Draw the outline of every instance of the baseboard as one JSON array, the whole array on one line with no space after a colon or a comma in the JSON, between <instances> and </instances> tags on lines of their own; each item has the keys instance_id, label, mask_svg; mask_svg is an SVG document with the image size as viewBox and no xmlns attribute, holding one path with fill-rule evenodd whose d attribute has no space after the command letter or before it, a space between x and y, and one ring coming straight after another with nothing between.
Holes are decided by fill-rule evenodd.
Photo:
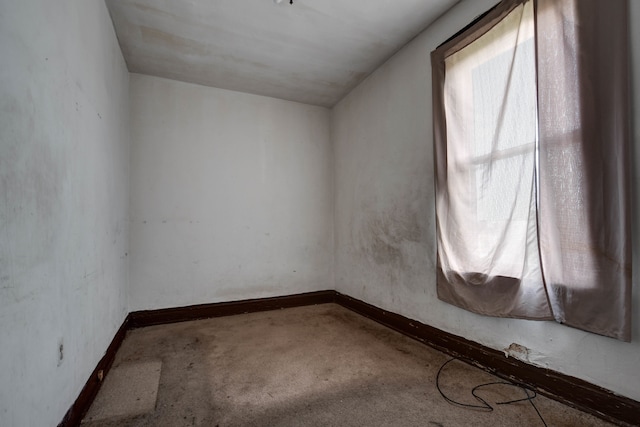
<instances>
[{"instance_id":1,"label":"baseboard","mask_svg":"<svg viewBox=\"0 0 640 427\"><path fill-rule=\"evenodd\" d=\"M207 304L164 309L131 312L116 333L103 358L98 363L76 400L57 427L74 427L79 426L84 416L98 393L102 380L107 374L113 363L116 354L125 337L127 330L148 326L247 313L334 302L336 294L334 290L328 290L286 296Z\"/></svg>"},{"instance_id":2,"label":"baseboard","mask_svg":"<svg viewBox=\"0 0 640 427\"><path fill-rule=\"evenodd\" d=\"M488 348L480 344L421 323L336 292L336 303L416 340L420 341L438 350L478 367L507 380L524 385L548 397L611 422L619 424L636 426L640 424L640 402L616 394L610 391L577 378L532 365L513 358L506 358L502 352Z\"/></svg>"},{"instance_id":3,"label":"baseboard","mask_svg":"<svg viewBox=\"0 0 640 427\"><path fill-rule=\"evenodd\" d=\"M101 359L85 384L78 397L67 412L62 420L57 427L74 427L80 425L81 421L91 405L100 388L102 381L109 371L113 363L116 354L122 343L129 328L129 323L130 317L128 314L107 349L105 354Z\"/></svg>"},{"instance_id":4,"label":"baseboard","mask_svg":"<svg viewBox=\"0 0 640 427\"><path fill-rule=\"evenodd\" d=\"M293 295L218 303L204 304L173 308L141 311L131 312L130 328L135 328L209 318L264 311L334 302L336 291L328 290Z\"/></svg>"},{"instance_id":5,"label":"baseboard","mask_svg":"<svg viewBox=\"0 0 640 427\"><path fill-rule=\"evenodd\" d=\"M443 352L510 381L527 386L546 396L611 422L635 426L640 425L640 403L580 379L528 364L513 358L506 358L502 352L488 348L480 344L435 328L334 291L320 291L287 296L198 305L174 308L132 312L128 315L76 400L58 427L69 427L78 426L95 398L101 384L99 373L107 374L128 329L193 320L294 307L328 303L335 303Z\"/></svg>"}]
</instances>

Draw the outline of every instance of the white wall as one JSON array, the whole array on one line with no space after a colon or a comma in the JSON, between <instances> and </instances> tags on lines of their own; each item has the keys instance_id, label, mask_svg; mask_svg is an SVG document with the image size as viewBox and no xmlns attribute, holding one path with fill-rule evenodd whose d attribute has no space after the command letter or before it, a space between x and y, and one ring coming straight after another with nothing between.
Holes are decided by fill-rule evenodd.
<instances>
[{"instance_id":1,"label":"white wall","mask_svg":"<svg viewBox=\"0 0 640 427\"><path fill-rule=\"evenodd\" d=\"M54 426L60 422L105 351L127 314L128 250L128 167L129 143L128 112L128 74L104 2L99 0L0 0L0 205L0 426ZM63 345L63 359L59 364L58 349L60 341Z\"/></svg>"},{"instance_id":2,"label":"white wall","mask_svg":"<svg viewBox=\"0 0 640 427\"><path fill-rule=\"evenodd\" d=\"M282 295L333 288L333 241L332 150L329 137L329 111L323 108L147 76L131 74L132 158L131 211L131 311Z\"/></svg>"},{"instance_id":3,"label":"white wall","mask_svg":"<svg viewBox=\"0 0 640 427\"><path fill-rule=\"evenodd\" d=\"M435 288L436 258L432 126L430 51L494 4L495 0L466 0L453 8L366 80L335 107L332 114L336 192L335 219L336 287L338 291L496 349L503 349L514 341L530 348L530 362L580 378L640 401L640 261L638 222L634 225L634 333L632 343L625 343L584 332L551 322L497 319L476 315L438 301ZM633 40L635 141L640 137L640 40L640 2L632 1ZM640 165L640 152L634 144L634 165ZM635 189L636 208L640 199L640 184ZM640 177L635 170L635 183Z\"/></svg>"},{"instance_id":4,"label":"white wall","mask_svg":"<svg viewBox=\"0 0 640 427\"><path fill-rule=\"evenodd\" d=\"M132 74L131 84L103 1L0 0L0 238L0 424L11 426L56 426L77 396L128 311L278 295L333 288L398 313L500 350L515 341L531 349L530 362L584 379L640 401L640 275L634 274L634 340L629 345L552 323L485 318L439 302L435 294L435 237L433 193L430 50L493 4L496 0L467 0L455 7L345 98L331 113L323 108ZM640 138L640 82L634 78L634 139ZM632 28L635 77L640 75L640 25ZM632 2L632 23L640 18L640 3ZM640 254L634 252L634 271L640 271ZM638 248L640 229L634 224L634 246ZM129 153L129 119L132 123L133 145ZM640 164L640 151L634 147L634 164ZM640 199L640 184L635 191L635 207ZM64 346L62 362L58 361L60 342ZM129 154L133 173L129 180Z\"/></svg>"}]
</instances>

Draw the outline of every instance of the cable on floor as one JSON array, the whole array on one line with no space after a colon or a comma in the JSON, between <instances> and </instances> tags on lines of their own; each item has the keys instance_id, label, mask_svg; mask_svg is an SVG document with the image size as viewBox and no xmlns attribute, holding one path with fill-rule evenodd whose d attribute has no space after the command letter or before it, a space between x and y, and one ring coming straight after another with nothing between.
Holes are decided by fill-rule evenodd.
<instances>
[{"instance_id":1,"label":"cable on floor","mask_svg":"<svg viewBox=\"0 0 640 427\"><path fill-rule=\"evenodd\" d=\"M437 389L443 398L449 403L453 405L465 408L487 412L491 412L495 409L490 404L476 393L480 389L495 385L506 385L519 388L525 393L526 397L524 398L501 402L496 402L496 405L507 405L525 401L529 402L537 414L544 426L548 427L542 415L533 401L538 395L535 391L514 383L506 381L499 381L480 384L474 387L471 391L471 393L476 400L481 403L478 405L468 404L456 401L445 395L440 386L440 375L446 366L453 361L459 359L453 358L445 362L439 369L436 378L436 385Z\"/></svg>"}]
</instances>

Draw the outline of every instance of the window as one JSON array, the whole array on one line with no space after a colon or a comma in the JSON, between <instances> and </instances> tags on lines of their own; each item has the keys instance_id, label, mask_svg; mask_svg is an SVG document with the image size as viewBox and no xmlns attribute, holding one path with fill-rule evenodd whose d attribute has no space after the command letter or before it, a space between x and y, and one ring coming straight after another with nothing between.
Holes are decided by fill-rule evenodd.
<instances>
[{"instance_id":1,"label":"window","mask_svg":"<svg viewBox=\"0 0 640 427\"><path fill-rule=\"evenodd\" d=\"M479 20L432 52L438 255L438 296L445 301L479 314L532 319L553 319L579 328L629 341L630 337L630 211L628 154L629 137L627 89L627 1L603 2L596 0L504 0Z\"/></svg>"}]
</instances>

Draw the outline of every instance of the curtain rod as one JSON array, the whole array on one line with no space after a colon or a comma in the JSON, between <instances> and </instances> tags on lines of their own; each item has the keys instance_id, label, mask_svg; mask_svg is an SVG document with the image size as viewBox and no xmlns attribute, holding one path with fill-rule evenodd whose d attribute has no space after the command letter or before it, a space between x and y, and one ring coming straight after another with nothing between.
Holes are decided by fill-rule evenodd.
<instances>
[{"instance_id":1,"label":"curtain rod","mask_svg":"<svg viewBox=\"0 0 640 427\"><path fill-rule=\"evenodd\" d=\"M496 4L488 10L475 17L472 21L463 28L450 37L439 45L438 46L437 48L439 48L450 41L454 39L466 31L474 25L492 11L502 2L499 2Z\"/></svg>"}]
</instances>

